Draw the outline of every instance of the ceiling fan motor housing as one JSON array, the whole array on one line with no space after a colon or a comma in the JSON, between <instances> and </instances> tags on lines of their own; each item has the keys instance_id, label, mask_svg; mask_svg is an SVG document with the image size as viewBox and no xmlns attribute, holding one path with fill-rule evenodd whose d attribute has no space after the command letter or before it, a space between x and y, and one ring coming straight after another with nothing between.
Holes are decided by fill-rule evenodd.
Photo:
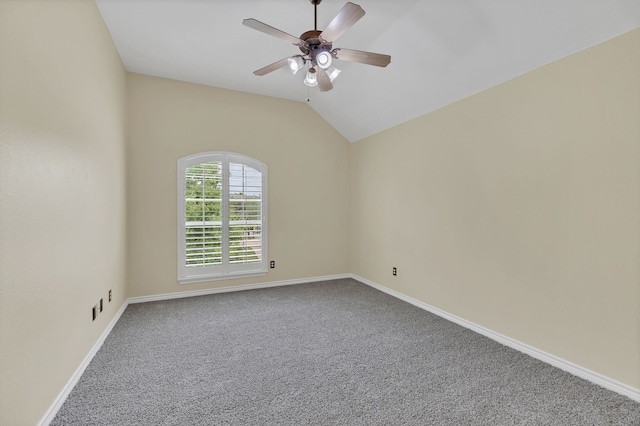
<instances>
[{"instance_id":1,"label":"ceiling fan motor housing","mask_svg":"<svg viewBox=\"0 0 640 426\"><path fill-rule=\"evenodd\" d=\"M299 46L300 50L306 55L309 55L309 58L313 65L318 65L317 58L318 55L323 52L327 52L331 56L332 43L324 41L320 36L323 31L315 30L311 30L302 34L300 38L304 43Z\"/></svg>"}]
</instances>

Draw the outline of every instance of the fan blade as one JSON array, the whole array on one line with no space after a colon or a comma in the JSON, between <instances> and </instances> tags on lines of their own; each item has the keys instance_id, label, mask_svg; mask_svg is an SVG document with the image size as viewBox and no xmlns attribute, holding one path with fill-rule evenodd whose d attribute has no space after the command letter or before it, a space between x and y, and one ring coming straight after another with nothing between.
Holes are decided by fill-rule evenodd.
<instances>
[{"instance_id":1,"label":"fan blade","mask_svg":"<svg viewBox=\"0 0 640 426\"><path fill-rule=\"evenodd\" d=\"M281 60L255 71L253 73L258 76L262 76L284 67L288 65L288 58L286 58Z\"/></svg>"},{"instance_id":2,"label":"fan blade","mask_svg":"<svg viewBox=\"0 0 640 426\"><path fill-rule=\"evenodd\" d=\"M382 67L386 67L391 61L391 56L382 54L368 52L348 49L343 49L337 48L331 53L334 53L337 59Z\"/></svg>"},{"instance_id":3,"label":"fan blade","mask_svg":"<svg viewBox=\"0 0 640 426\"><path fill-rule=\"evenodd\" d=\"M249 19L243 20L243 24L248 27L254 29L281 39L290 43L297 45L304 42L298 38L294 36L273 27L249 17Z\"/></svg>"},{"instance_id":4,"label":"fan blade","mask_svg":"<svg viewBox=\"0 0 640 426\"><path fill-rule=\"evenodd\" d=\"M338 13L320 35L320 37L326 41L333 43L347 30L366 14L365 12L360 6L350 2L347 2L343 8Z\"/></svg>"},{"instance_id":5,"label":"fan blade","mask_svg":"<svg viewBox=\"0 0 640 426\"><path fill-rule=\"evenodd\" d=\"M318 85L321 92L325 92L330 90L334 87L328 75L325 70L319 67L317 68L318 78Z\"/></svg>"}]
</instances>

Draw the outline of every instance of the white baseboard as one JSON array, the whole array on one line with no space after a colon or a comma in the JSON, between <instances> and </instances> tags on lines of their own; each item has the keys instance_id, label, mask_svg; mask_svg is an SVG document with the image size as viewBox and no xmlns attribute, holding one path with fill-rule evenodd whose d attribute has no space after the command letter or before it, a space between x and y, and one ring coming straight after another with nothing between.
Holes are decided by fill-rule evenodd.
<instances>
[{"instance_id":1,"label":"white baseboard","mask_svg":"<svg viewBox=\"0 0 640 426\"><path fill-rule=\"evenodd\" d=\"M164 294L151 296L135 297L127 299L74 373L45 414L38 423L38 426L47 426L52 421L72 390L79 380L91 361L106 339L118 321L129 304L173 299L205 295L221 293L256 289L291 285L348 278L352 278L352 274L341 274L339 275L333 275L281 281L277 281L255 284L235 286L183 292Z\"/></svg>"},{"instance_id":2,"label":"white baseboard","mask_svg":"<svg viewBox=\"0 0 640 426\"><path fill-rule=\"evenodd\" d=\"M640 402L640 390L627 385L553 355L545 352L481 326L473 323L429 305L398 292L351 273L352 278L360 282L390 295L441 317L478 333L506 346L519 351L539 360L603 387L627 397L635 401Z\"/></svg>"},{"instance_id":3,"label":"white baseboard","mask_svg":"<svg viewBox=\"0 0 640 426\"><path fill-rule=\"evenodd\" d=\"M79 380L89 364L116 324L129 304L173 299L247 290L275 287L350 278L446 319L494 340L498 342L591 382L640 402L640 390L629 386L555 356L542 351L441 310L354 274L341 274L335 275L235 286L173 293L129 298L123 304L107 327L39 422L37 426L47 426L52 421L70 393Z\"/></svg>"},{"instance_id":4,"label":"white baseboard","mask_svg":"<svg viewBox=\"0 0 640 426\"><path fill-rule=\"evenodd\" d=\"M335 275L315 277L310 278L294 279L282 281L276 281L254 284L241 285L190 291L171 293L150 296L134 297L128 299L128 303L132 304L181 298L207 295L223 293L266 288L284 286L339 279L352 278L352 274L343 274L339 275Z\"/></svg>"},{"instance_id":5,"label":"white baseboard","mask_svg":"<svg viewBox=\"0 0 640 426\"><path fill-rule=\"evenodd\" d=\"M109 324L103 332L72 376L44 415L38 423L38 426L46 426L50 424L77 383L95 355L98 351L118 321L128 305L128 300L123 303L123 304Z\"/></svg>"}]
</instances>

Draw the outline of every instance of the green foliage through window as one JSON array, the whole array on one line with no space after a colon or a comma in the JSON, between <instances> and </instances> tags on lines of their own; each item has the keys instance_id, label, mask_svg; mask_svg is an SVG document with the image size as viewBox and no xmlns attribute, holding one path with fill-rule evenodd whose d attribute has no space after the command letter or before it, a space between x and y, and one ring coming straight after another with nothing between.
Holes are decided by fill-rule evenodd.
<instances>
[{"instance_id":1,"label":"green foliage through window","mask_svg":"<svg viewBox=\"0 0 640 426\"><path fill-rule=\"evenodd\" d=\"M185 175L185 233L186 245L185 262L187 267L216 265L222 263L222 222L221 218L222 210L221 165L218 161L198 164L188 168Z\"/></svg>"},{"instance_id":2,"label":"green foliage through window","mask_svg":"<svg viewBox=\"0 0 640 426\"><path fill-rule=\"evenodd\" d=\"M194 165L185 170L185 267L198 267L222 264L223 215L222 166L221 162L207 162ZM229 214L228 228L229 254L229 264L250 263L261 263L262 225L262 176L260 172L243 164L229 163L229 200L228 204Z\"/></svg>"}]
</instances>

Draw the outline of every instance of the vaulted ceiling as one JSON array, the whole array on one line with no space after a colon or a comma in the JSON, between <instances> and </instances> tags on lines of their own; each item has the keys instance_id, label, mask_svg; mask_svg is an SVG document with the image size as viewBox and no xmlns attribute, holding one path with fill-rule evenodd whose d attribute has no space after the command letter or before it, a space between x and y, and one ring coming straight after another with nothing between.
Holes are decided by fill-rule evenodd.
<instances>
[{"instance_id":1,"label":"vaulted ceiling","mask_svg":"<svg viewBox=\"0 0 640 426\"><path fill-rule=\"evenodd\" d=\"M304 71L294 75L285 67L260 78L251 72L278 60L300 53L296 46L241 25L244 18L254 18L297 37L314 26L314 9L309 0L95 0L127 70L133 72L298 101L311 107L348 140L353 142L421 115L599 43L640 27L640 0L352 0L367 13L333 45L337 47L389 54L392 58L390 66L383 68L341 61L334 64L343 71L334 82L334 90L323 92L303 85ZM323 0L318 7L318 29L323 29L345 4L346 0Z\"/></svg>"}]
</instances>

